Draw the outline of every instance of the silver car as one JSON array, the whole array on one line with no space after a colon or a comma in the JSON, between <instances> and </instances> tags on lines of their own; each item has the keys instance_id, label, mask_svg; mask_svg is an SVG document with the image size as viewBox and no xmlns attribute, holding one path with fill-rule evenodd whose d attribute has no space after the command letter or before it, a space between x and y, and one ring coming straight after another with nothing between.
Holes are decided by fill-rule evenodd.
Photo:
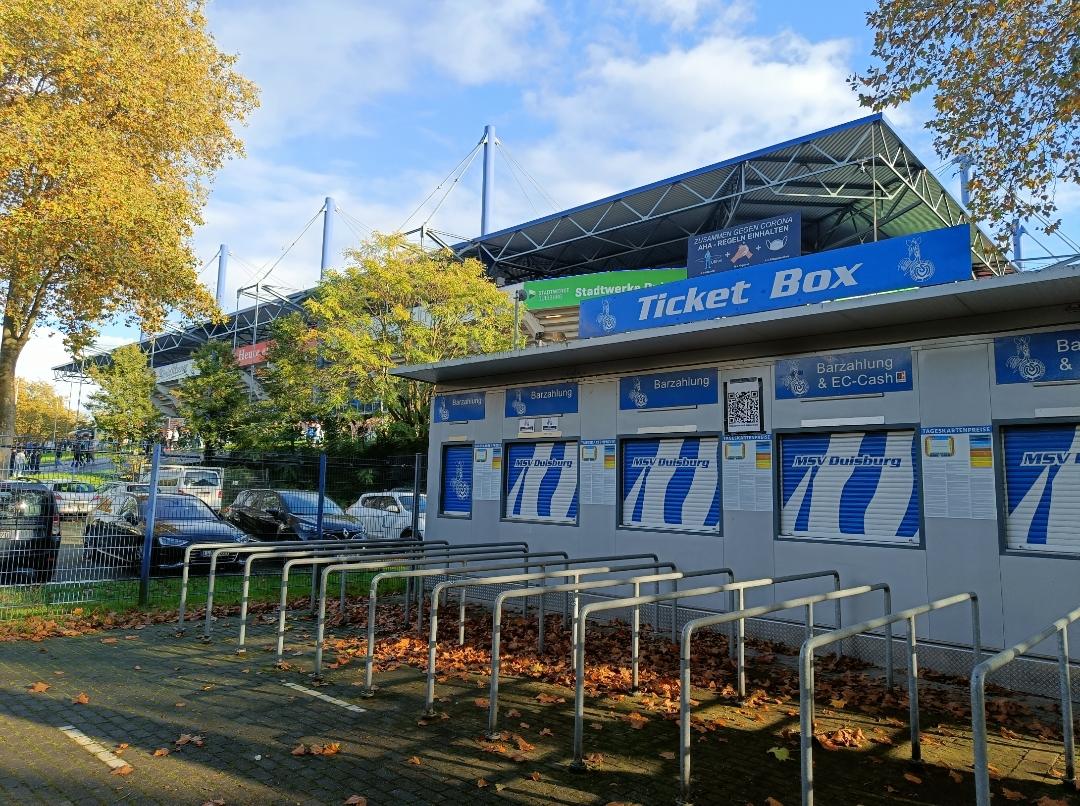
<instances>
[{"instance_id":1,"label":"silver car","mask_svg":"<svg viewBox=\"0 0 1080 806\"><path fill-rule=\"evenodd\" d=\"M92 509L97 489L90 483L68 478L42 480L41 483L53 492L61 517L81 517L87 515Z\"/></svg>"}]
</instances>

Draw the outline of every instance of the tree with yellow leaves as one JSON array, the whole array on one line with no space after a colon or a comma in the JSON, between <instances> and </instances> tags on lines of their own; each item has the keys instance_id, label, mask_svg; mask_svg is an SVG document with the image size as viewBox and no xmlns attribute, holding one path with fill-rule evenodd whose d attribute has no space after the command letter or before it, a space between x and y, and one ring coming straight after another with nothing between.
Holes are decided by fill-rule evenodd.
<instances>
[{"instance_id":1,"label":"tree with yellow leaves","mask_svg":"<svg viewBox=\"0 0 1080 806\"><path fill-rule=\"evenodd\" d=\"M49 382L19 378L17 382L16 421L15 433L18 439L40 443L51 441L55 438L66 438L77 425L77 414L67 407L63 398Z\"/></svg>"},{"instance_id":2,"label":"tree with yellow leaves","mask_svg":"<svg viewBox=\"0 0 1080 806\"><path fill-rule=\"evenodd\" d=\"M234 71L235 57L221 52L207 30L201 0L4 0L0 5L0 298L4 310L0 346L0 435L13 433L15 425L14 386L16 362L37 324L46 322L64 332L67 346L77 353L88 345L101 319L118 315L140 319L144 330L155 330L171 308L193 317L216 314L214 300L199 282L189 241L206 199L208 181L226 159L243 151L231 125L243 120L256 104L256 88Z\"/></svg>"},{"instance_id":3,"label":"tree with yellow leaves","mask_svg":"<svg viewBox=\"0 0 1080 806\"><path fill-rule=\"evenodd\" d=\"M430 417L431 385L390 376L395 365L427 363L510 349L513 326L512 301L488 278L484 266L475 259L460 261L448 251L425 252L398 235L378 235L358 249L347 251L345 269L330 273L305 304L306 312L278 320L264 383L272 406L284 420L329 419L349 410L354 400L366 405L379 401L403 438L425 441Z\"/></svg>"}]
</instances>

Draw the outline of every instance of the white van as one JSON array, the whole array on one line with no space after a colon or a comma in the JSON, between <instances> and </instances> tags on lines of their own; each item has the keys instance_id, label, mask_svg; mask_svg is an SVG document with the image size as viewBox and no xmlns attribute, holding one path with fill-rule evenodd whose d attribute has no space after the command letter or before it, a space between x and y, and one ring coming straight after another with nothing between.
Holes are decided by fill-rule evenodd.
<instances>
[{"instance_id":1,"label":"white van","mask_svg":"<svg viewBox=\"0 0 1080 806\"><path fill-rule=\"evenodd\" d=\"M215 511L219 511L222 505L223 475L223 468L183 465L163 465L159 468L158 479L158 487L161 492L175 492L191 495L200 499ZM150 473L146 471L140 481L149 482Z\"/></svg>"}]
</instances>

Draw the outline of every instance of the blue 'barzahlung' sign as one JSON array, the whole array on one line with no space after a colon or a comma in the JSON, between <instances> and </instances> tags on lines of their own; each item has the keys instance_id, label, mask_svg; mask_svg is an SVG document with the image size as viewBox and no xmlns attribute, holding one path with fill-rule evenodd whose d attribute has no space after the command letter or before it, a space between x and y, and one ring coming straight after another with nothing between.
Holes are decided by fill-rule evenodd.
<instances>
[{"instance_id":1,"label":"blue 'barzahlung' sign","mask_svg":"<svg viewBox=\"0 0 1080 806\"><path fill-rule=\"evenodd\" d=\"M485 419L486 408L485 406L486 396L483 391L473 392L436 395L433 402L433 417L435 422L465 422Z\"/></svg>"},{"instance_id":2,"label":"blue 'barzahlung' sign","mask_svg":"<svg viewBox=\"0 0 1080 806\"><path fill-rule=\"evenodd\" d=\"M995 375L997 384L1035 383L1033 382L1080 380L1080 329L1033 333L995 338Z\"/></svg>"},{"instance_id":3,"label":"blue 'barzahlung' sign","mask_svg":"<svg viewBox=\"0 0 1080 806\"><path fill-rule=\"evenodd\" d=\"M781 360L775 364L775 387L776 399L792 399L856 395L913 390L912 354L909 348L887 349L817 355Z\"/></svg>"},{"instance_id":4,"label":"blue 'barzahlung' sign","mask_svg":"<svg viewBox=\"0 0 1080 806\"><path fill-rule=\"evenodd\" d=\"M688 239L687 274L691 277L731 270L801 255L801 216L798 211L708 233L692 236Z\"/></svg>"},{"instance_id":5,"label":"blue 'barzahlung' sign","mask_svg":"<svg viewBox=\"0 0 1080 806\"><path fill-rule=\"evenodd\" d=\"M507 389L505 395L505 417L540 416L573 413L578 412L578 383L562 383Z\"/></svg>"},{"instance_id":6,"label":"blue 'barzahlung' sign","mask_svg":"<svg viewBox=\"0 0 1080 806\"><path fill-rule=\"evenodd\" d=\"M579 336L586 338L780 309L888 291L948 283L971 279L970 228L967 224L953 227L759 265L734 272L724 272L581 302L580 308Z\"/></svg>"},{"instance_id":7,"label":"blue 'barzahlung' sign","mask_svg":"<svg viewBox=\"0 0 1080 806\"><path fill-rule=\"evenodd\" d=\"M712 404L718 403L718 372L714 367L653 374L628 376L620 379L619 401L621 410L638 410Z\"/></svg>"}]
</instances>

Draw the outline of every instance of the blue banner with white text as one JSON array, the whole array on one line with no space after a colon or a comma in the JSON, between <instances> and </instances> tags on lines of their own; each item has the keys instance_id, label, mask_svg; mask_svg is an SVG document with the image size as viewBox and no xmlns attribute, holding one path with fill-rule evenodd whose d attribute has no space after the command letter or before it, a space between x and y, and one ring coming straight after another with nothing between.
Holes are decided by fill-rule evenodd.
<instances>
[{"instance_id":1,"label":"blue banner with white text","mask_svg":"<svg viewBox=\"0 0 1080 806\"><path fill-rule=\"evenodd\" d=\"M578 412L578 383L560 383L507 389L505 395L505 417L521 417L565 414Z\"/></svg>"},{"instance_id":2,"label":"blue banner with white text","mask_svg":"<svg viewBox=\"0 0 1080 806\"><path fill-rule=\"evenodd\" d=\"M712 404L718 403L718 371L714 368L706 368L624 377L620 379L620 410L641 410Z\"/></svg>"},{"instance_id":3,"label":"blue banner with white text","mask_svg":"<svg viewBox=\"0 0 1080 806\"><path fill-rule=\"evenodd\" d=\"M801 255L801 216L798 211L708 233L691 236L688 241L687 266L687 277L692 277L731 270Z\"/></svg>"},{"instance_id":4,"label":"blue banner with white text","mask_svg":"<svg viewBox=\"0 0 1080 806\"><path fill-rule=\"evenodd\" d=\"M775 366L775 390L777 399L792 399L857 395L912 390L912 354L909 348L888 349L806 356L778 361Z\"/></svg>"},{"instance_id":5,"label":"blue banner with white text","mask_svg":"<svg viewBox=\"0 0 1080 806\"><path fill-rule=\"evenodd\" d=\"M997 384L1035 383L1033 382L1080 380L1080 330L1065 330L1008 336L995 339L995 376Z\"/></svg>"},{"instance_id":6,"label":"blue banner with white text","mask_svg":"<svg viewBox=\"0 0 1080 806\"><path fill-rule=\"evenodd\" d=\"M470 392L464 393L436 395L433 404L433 417L436 422L465 422L485 419L485 404L486 394L482 392Z\"/></svg>"},{"instance_id":7,"label":"blue banner with white text","mask_svg":"<svg viewBox=\"0 0 1080 806\"><path fill-rule=\"evenodd\" d=\"M787 308L869 294L956 282L971 279L970 228L967 224L754 266L735 272L723 272L640 290L582 301L580 307L579 336L587 338Z\"/></svg>"}]
</instances>

